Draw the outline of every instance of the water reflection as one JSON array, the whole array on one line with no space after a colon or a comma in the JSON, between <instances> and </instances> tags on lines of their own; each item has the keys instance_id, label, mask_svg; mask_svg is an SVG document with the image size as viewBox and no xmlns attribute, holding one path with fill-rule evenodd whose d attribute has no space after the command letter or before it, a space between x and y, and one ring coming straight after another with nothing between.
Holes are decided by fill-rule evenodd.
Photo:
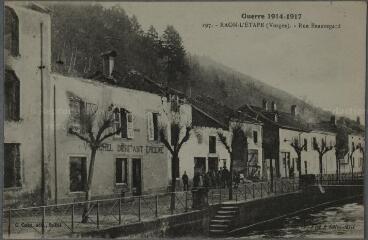
<instances>
[{"instance_id":1,"label":"water reflection","mask_svg":"<svg viewBox=\"0 0 368 240\"><path fill-rule=\"evenodd\" d=\"M357 202L355 203L350 203L326 208L317 212L311 212L288 218L262 226L263 227L244 234L241 239L275 238L353 238L363 238L364 226L364 208L362 202Z\"/></svg>"}]
</instances>

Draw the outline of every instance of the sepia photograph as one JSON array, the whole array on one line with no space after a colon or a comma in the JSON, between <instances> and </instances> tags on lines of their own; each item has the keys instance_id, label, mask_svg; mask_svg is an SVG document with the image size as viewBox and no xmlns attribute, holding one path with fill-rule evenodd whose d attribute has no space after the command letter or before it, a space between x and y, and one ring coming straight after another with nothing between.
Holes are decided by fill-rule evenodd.
<instances>
[{"instance_id":1,"label":"sepia photograph","mask_svg":"<svg viewBox=\"0 0 368 240\"><path fill-rule=\"evenodd\" d=\"M2 238L7 239L93 238L142 239L164 238L301 239L364 239L365 116L367 3L363 1L191 1L187 2L153 1L4 1L3 12L3 102L4 135L3 142L3 183Z\"/></svg>"}]
</instances>

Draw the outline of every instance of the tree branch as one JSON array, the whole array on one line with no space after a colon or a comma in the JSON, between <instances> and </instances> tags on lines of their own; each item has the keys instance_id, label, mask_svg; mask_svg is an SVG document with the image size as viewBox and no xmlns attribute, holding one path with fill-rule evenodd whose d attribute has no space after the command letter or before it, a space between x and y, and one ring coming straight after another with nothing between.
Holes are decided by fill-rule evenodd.
<instances>
[{"instance_id":1,"label":"tree branch","mask_svg":"<svg viewBox=\"0 0 368 240\"><path fill-rule=\"evenodd\" d=\"M218 135L221 142L224 146L230 155L232 154L231 148L230 147L227 142L226 138L223 133L219 132L218 131Z\"/></svg>"},{"instance_id":2,"label":"tree branch","mask_svg":"<svg viewBox=\"0 0 368 240\"><path fill-rule=\"evenodd\" d=\"M190 135L191 127L186 127L186 131L185 135L181 141L178 146L177 151L181 151L180 150L183 144L189 140Z\"/></svg>"},{"instance_id":3,"label":"tree branch","mask_svg":"<svg viewBox=\"0 0 368 240\"><path fill-rule=\"evenodd\" d=\"M161 141L170 152L173 156L174 154L174 152L170 144L167 140L164 133L164 129L160 129L160 139Z\"/></svg>"},{"instance_id":4,"label":"tree branch","mask_svg":"<svg viewBox=\"0 0 368 240\"><path fill-rule=\"evenodd\" d=\"M103 123L99 129L97 134L96 137L96 141L97 141L101 142L100 141L101 136L105 130L111 126L111 121L110 119L106 119L102 121L104 122Z\"/></svg>"},{"instance_id":5,"label":"tree branch","mask_svg":"<svg viewBox=\"0 0 368 240\"><path fill-rule=\"evenodd\" d=\"M68 132L73 135L76 136L82 140L86 142L87 142L90 146L92 142L91 139L89 139L79 133L74 131L75 130L71 130L73 129L71 128L70 127Z\"/></svg>"},{"instance_id":6,"label":"tree branch","mask_svg":"<svg viewBox=\"0 0 368 240\"><path fill-rule=\"evenodd\" d=\"M102 143L104 140L117 134L120 134L122 129L120 128L116 130L116 131L108 133L109 134L105 134L102 138L101 136L101 140L99 140L99 143Z\"/></svg>"}]
</instances>

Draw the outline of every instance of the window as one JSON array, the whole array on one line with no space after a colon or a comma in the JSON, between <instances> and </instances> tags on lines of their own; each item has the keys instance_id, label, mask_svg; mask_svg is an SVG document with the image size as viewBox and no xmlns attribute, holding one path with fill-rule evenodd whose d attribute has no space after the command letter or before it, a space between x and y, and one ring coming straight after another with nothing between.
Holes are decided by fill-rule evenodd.
<instances>
[{"instance_id":1,"label":"window","mask_svg":"<svg viewBox=\"0 0 368 240\"><path fill-rule=\"evenodd\" d=\"M16 143L5 143L4 146L4 186L5 188L16 187L21 187L21 173L20 154L20 147L19 149L20 144Z\"/></svg>"},{"instance_id":2,"label":"window","mask_svg":"<svg viewBox=\"0 0 368 240\"><path fill-rule=\"evenodd\" d=\"M127 184L127 159L125 158L117 158L116 161L116 179L115 177L116 184Z\"/></svg>"},{"instance_id":3,"label":"window","mask_svg":"<svg viewBox=\"0 0 368 240\"><path fill-rule=\"evenodd\" d=\"M318 145L317 142L316 137L313 137L312 146L313 149L316 150L317 150Z\"/></svg>"},{"instance_id":4,"label":"window","mask_svg":"<svg viewBox=\"0 0 368 240\"><path fill-rule=\"evenodd\" d=\"M292 166L290 164L290 152L281 152L282 162L284 167L284 171L285 177L290 176L291 172L294 172L294 170Z\"/></svg>"},{"instance_id":5,"label":"window","mask_svg":"<svg viewBox=\"0 0 368 240\"><path fill-rule=\"evenodd\" d=\"M159 138L158 119L158 113L147 112L149 113L147 113L148 133L148 139L151 141L157 141Z\"/></svg>"},{"instance_id":6,"label":"window","mask_svg":"<svg viewBox=\"0 0 368 240\"><path fill-rule=\"evenodd\" d=\"M70 117L70 123L69 127L72 131L80 133L82 131L81 129L82 117L82 113L84 109L84 104L82 100L74 97L70 97L69 99Z\"/></svg>"},{"instance_id":7,"label":"window","mask_svg":"<svg viewBox=\"0 0 368 240\"><path fill-rule=\"evenodd\" d=\"M293 143L295 146L299 146L299 142L298 138L293 138Z\"/></svg>"},{"instance_id":8,"label":"window","mask_svg":"<svg viewBox=\"0 0 368 240\"><path fill-rule=\"evenodd\" d=\"M257 144L258 142L258 132L257 131L253 131L253 140L254 144Z\"/></svg>"},{"instance_id":9,"label":"window","mask_svg":"<svg viewBox=\"0 0 368 240\"><path fill-rule=\"evenodd\" d=\"M216 153L216 137L214 136L209 136L209 153Z\"/></svg>"},{"instance_id":10,"label":"window","mask_svg":"<svg viewBox=\"0 0 368 240\"><path fill-rule=\"evenodd\" d=\"M257 166L258 164L258 150L254 149L249 149L248 152L248 166Z\"/></svg>"},{"instance_id":11,"label":"window","mask_svg":"<svg viewBox=\"0 0 368 240\"><path fill-rule=\"evenodd\" d=\"M178 96L173 95L171 96L170 97L170 103L171 111L174 112L178 113L180 111L180 107L179 100Z\"/></svg>"},{"instance_id":12,"label":"window","mask_svg":"<svg viewBox=\"0 0 368 240\"><path fill-rule=\"evenodd\" d=\"M304 167L306 176L308 173L308 166L307 168L308 164L307 166L307 161L304 161Z\"/></svg>"},{"instance_id":13,"label":"window","mask_svg":"<svg viewBox=\"0 0 368 240\"><path fill-rule=\"evenodd\" d=\"M15 56L19 55L19 21L17 16L14 10L8 7L5 7L5 39L4 37L5 45L5 49L9 50L11 55Z\"/></svg>"},{"instance_id":14,"label":"window","mask_svg":"<svg viewBox=\"0 0 368 240\"><path fill-rule=\"evenodd\" d=\"M132 113L128 112L126 109L122 108L116 108L114 112L114 118L113 127L114 131L117 131L120 127L122 131L118 134L116 134L116 138L117 137L132 139L134 138L134 129L133 118Z\"/></svg>"},{"instance_id":15,"label":"window","mask_svg":"<svg viewBox=\"0 0 368 240\"><path fill-rule=\"evenodd\" d=\"M9 121L16 121L20 119L20 83L14 72L15 71L6 70L5 73L5 80L4 84L5 90L4 92L5 96L5 119Z\"/></svg>"},{"instance_id":16,"label":"window","mask_svg":"<svg viewBox=\"0 0 368 240\"><path fill-rule=\"evenodd\" d=\"M321 141L322 146L321 144L322 148L323 146L327 146L326 139L322 138Z\"/></svg>"},{"instance_id":17,"label":"window","mask_svg":"<svg viewBox=\"0 0 368 240\"><path fill-rule=\"evenodd\" d=\"M159 136L158 131L159 131L158 126L158 113L154 113L152 114L153 118L153 122L154 136L154 140L158 140L158 134Z\"/></svg>"},{"instance_id":18,"label":"window","mask_svg":"<svg viewBox=\"0 0 368 240\"><path fill-rule=\"evenodd\" d=\"M77 192L84 191L86 183L87 177L86 158L84 157L70 157L70 192Z\"/></svg>"},{"instance_id":19,"label":"window","mask_svg":"<svg viewBox=\"0 0 368 240\"><path fill-rule=\"evenodd\" d=\"M304 147L305 151L308 151L308 141L305 137L304 139Z\"/></svg>"}]
</instances>

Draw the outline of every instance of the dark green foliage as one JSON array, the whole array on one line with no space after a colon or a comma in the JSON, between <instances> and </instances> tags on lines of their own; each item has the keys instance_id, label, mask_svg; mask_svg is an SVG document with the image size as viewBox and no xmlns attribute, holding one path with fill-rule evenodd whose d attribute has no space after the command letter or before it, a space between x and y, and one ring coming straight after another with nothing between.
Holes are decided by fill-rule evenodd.
<instances>
[{"instance_id":1,"label":"dark green foliage","mask_svg":"<svg viewBox=\"0 0 368 240\"><path fill-rule=\"evenodd\" d=\"M279 110L289 112L291 104L296 104L300 110L299 112L306 121L318 121L329 118L329 113L306 102L306 99L300 99L255 79L216 62L206 57L192 56L187 53L180 35L173 26L168 26L160 37L153 25L145 32L143 31L136 16L129 17L119 5L111 8L105 8L98 4L82 3L70 3L66 4L60 3L47 6L52 10L52 67L54 71L64 74L78 76L86 76L102 69L100 54L108 50L115 50L118 54L116 59L115 68L121 81L128 76L129 70L134 69L144 74L157 82L164 84L192 95L207 95L219 102L235 109L247 103L260 106L263 99L276 102Z\"/></svg>"},{"instance_id":2,"label":"dark green foliage","mask_svg":"<svg viewBox=\"0 0 368 240\"><path fill-rule=\"evenodd\" d=\"M109 50L115 50L118 54L115 64L115 70L120 73L120 76L125 77L131 69L137 70L162 83L166 81L167 57L168 56L175 60L178 72L182 72L183 66L177 64L184 62L185 52L179 35L173 27L169 28L162 37L165 40L168 47L164 47L164 45L153 26L145 33L141 28L140 24L135 16L129 17L121 7L117 6L107 9L97 4L56 4L49 6L52 10L52 61L53 71L69 75L82 76L102 70L100 54ZM170 55L175 53L175 58ZM186 79L182 76L181 80Z\"/></svg>"}]
</instances>

